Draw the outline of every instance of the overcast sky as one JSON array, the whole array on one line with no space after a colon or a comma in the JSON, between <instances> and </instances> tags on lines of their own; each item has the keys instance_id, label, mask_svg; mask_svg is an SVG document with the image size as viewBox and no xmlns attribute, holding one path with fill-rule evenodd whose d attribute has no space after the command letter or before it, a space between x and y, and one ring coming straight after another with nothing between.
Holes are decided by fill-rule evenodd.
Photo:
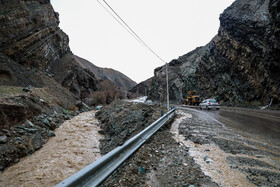
<instances>
[{"instance_id":1,"label":"overcast sky","mask_svg":"<svg viewBox=\"0 0 280 187\"><path fill-rule=\"evenodd\" d=\"M162 58L168 62L185 54L197 47L206 45L218 32L219 24L219 16L223 10L232 4L234 0L132 0L107 0L107 3L111 5L115 10L140 37ZM123 73L138 83L152 77L155 68L165 64L161 61L135 39L95 0L51 0L51 3L60 16L60 28L70 37L70 48L74 54L88 60L99 67L106 67L115 69Z\"/></svg>"}]
</instances>

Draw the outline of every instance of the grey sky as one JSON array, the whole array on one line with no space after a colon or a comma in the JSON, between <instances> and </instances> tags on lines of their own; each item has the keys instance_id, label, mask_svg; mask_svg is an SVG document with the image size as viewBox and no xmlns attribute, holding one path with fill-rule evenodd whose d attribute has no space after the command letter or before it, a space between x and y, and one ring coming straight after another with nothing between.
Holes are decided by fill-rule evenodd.
<instances>
[{"instance_id":1,"label":"grey sky","mask_svg":"<svg viewBox=\"0 0 280 187\"><path fill-rule=\"evenodd\" d=\"M148 45L166 61L168 62L200 46L207 44L217 33L219 26L219 16L225 8L231 5L234 0L132 0L106 0L116 11L131 27ZM60 26L70 39L70 47L73 53L92 62L94 64L100 67L108 67L120 71L138 83L147 79L153 76L153 70L164 64L160 60L138 42L107 12L103 8L96 0L51 0L53 7L60 15Z\"/></svg>"}]
</instances>

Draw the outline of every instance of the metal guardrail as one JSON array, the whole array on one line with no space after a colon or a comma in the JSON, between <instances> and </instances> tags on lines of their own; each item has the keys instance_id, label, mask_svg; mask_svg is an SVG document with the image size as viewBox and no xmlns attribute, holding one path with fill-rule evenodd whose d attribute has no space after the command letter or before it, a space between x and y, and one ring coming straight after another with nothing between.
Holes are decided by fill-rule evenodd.
<instances>
[{"instance_id":1,"label":"metal guardrail","mask_svg":"<svg viewBox=\"0 0 280 187\"><path fill-rule=\"evenodd\" d=\"M102 182L115 170L130 156L155 133L159 129L170 119L171 119L174 114L175 109L173 109L167 113L145 129L141 132L127 141L127 142L111 151L83 169L61 182L54 187L79 187L81 186L86 187L90 186L90 187L99 185Z\"/></svg>"}]
</instances>

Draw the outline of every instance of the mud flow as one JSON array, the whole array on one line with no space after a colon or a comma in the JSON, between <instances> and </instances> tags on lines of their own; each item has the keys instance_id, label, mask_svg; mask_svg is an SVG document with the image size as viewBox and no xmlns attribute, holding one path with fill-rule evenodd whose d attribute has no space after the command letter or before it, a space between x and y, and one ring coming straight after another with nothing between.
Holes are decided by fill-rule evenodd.
<instances>
[{"instance_id":1,"label":"mud flow","mask_svg":"<svg viewBox=\"0 0 280 187\"><path fill-rule=\"evenodd\" d=\"M22 187L53 186L77 172L100 157L99 145L99 141L102 137L98 132L99 129L98 122L95 118L95 111L90 111L79 115L70 120L66 121L55 131L56 137L51 138L42 148L30 156L21 159L19 163L7 168L3 173L0 173L0 187L11 187L20 186Z\"/></svg>"},{"instance_id":2,"label":"mud flow","mask_svg":"<svg viewBox=\"0 0 280 187\"><path fill-rule=\"evenodd\" d=\"M182 143L189 148L189 153L200 166L205 175L209 176L215 182L221 186L276 186L280 185L280 176L279 172L280 166L280 149L278 141L274 141L276 137L277 131L271 134L265 131L260 133L259 126L250 129L251 123L260 118L258 117L245 119L242 115L238 116L236 122L230 118L223 118L223 123L215 119L218 114L213 114L213 112L203 112L195 110L180 110L178 115L182 116L173 124L174 137L177 141ZM243 123L243 127L247 125L248 129L244 130L237 127ZM259 124L265 126L263 123L255 122L255 124ZM273 130L269 128L269 132Z\"/></svg>"}]
</instances>

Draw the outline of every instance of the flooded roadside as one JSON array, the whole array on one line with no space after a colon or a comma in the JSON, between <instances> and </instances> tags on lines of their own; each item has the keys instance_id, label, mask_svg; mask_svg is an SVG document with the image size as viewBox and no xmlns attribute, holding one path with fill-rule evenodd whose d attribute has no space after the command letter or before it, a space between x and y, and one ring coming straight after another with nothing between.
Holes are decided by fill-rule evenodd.
<instances>
[{"instance_id":1,"label":"flooded roadside","mask_svg":"<svg viewBox=\"0 0 280 187\"><path fill-rule=\"evenodd\" d=\"M227 156L230 156L222 150L216 145L212 144L197 144L189 140L186 140L184 136L179 133L179 126L184 120L188 118L192 118L192 114L181 112L183 111L177 111L177 115L180 117L172 124L170 131L173 135L173 137L178 143L183 144L189 148L189 155L193 157L196 163L200 165L201 168L205 175L209 176L215 182L221 186L255 186L247 180L246 176L238 170L231 168L227 161Z\"/></svg>"},{"instance_id":2,"label":"flooded roadside","mask_svg":"<svg viewBox=\"0 0 280 187\"><path fill-rule=\"evenodd\" d=\"M48 142L39 150L30 156L21 159L19 163L7 168L3 173L0 173L0 187L12 186L30 187L35 186L53 186L80 170L100 157L101 157L99 147L99 140L103 137L98 132L99 129L98 122L95 118L95 111L89 111L91 112L86 112L79 115L70 120L66 121L55 131L57 137L50 138Z\"/></svg>"}]
</instances>

